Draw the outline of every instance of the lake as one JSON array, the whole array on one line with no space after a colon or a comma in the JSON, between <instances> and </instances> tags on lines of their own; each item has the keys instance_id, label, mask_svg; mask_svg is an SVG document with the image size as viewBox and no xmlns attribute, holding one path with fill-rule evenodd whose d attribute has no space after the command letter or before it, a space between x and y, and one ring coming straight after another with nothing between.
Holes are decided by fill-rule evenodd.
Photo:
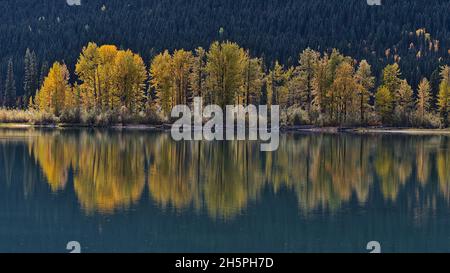
<instances>
[{"instance_id":1,"label":"lake","mask_svg":"<svg viewBox=\"0 0 450 273\"><path fill-rule=\"evenodd\" d=\"M368 252L366 246L369 241L379 241L383 252L450 252L450 136L441 136L378 134L357 135L353 134L282 133L279 148L276 152L260 152L260 143L251 141L198 141L174 142L169 133L133 130L53 129L0 129L0 252L66 252L67 241L79 241L83 252Z\"/></svg>"}]
</instances>

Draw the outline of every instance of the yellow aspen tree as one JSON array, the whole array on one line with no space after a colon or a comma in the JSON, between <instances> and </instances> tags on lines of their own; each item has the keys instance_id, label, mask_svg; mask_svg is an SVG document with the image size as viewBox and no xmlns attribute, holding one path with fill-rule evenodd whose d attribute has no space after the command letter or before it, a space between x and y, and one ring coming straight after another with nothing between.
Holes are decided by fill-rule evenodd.
<instances>
[{"instance_id":1,"label":"yellow aspen tree","mask_svg":"<svg viewBox=\"0 0 450 273\"><path fill-rule=\"evenodd\" d=\"M380 117L383 124L389 123L391 122L393 103L392 105L393 100L392 95L387 87L383 86L379 87L375 95L375 108Z\"/></svg>"},{"instance_id":2,"label":"yellow aspen tree","mask_svg":"<svg viewBox=\"0 0 450 273\"><path fill-rule=\"evenodd\" d=\"M395 107L394 111L395 115L395 119L402 124L410 124L411 118L411 114L413 113L414 109L413 91L411 87L406 80L401 80L400 85L397 91L394 96L395 103Z\"/></svg>"},{"instance_id":3,"label":"yellow aspen tree","mask_svg":"<svg viewBox=\"0 0 450 273\"><path fill-rule=\"evenodd\" d=\"M60 64L59 62L55 62L50 70L48 75L45 79L42 87L39 91L37 95L38 108L42 111L44 111L55 114L55 115L59 115L64 108L65 97L66 93L71 90L69 83L69 72L65 64Z\"/></svg>"},{"instance_id":4,"label":"yellow aspen tree","mask_svg":"<svg viewBox=\"0 0 450 273\"><path fill-rule=\"evenodd\" d=\"M221 42L223 43L216 42L211 45L207 55L207 63L206 67L207 75L207 86L209 92L211 92L213 103L215 103L222 107L228 104L234 104L236 97L238 94L242 85L244 72L246 52L235 43L229 42Z\"/></svg>"},{"instance_id":5,"label":"yellow aspen tree","mask_svg":"<svg viewBox=\"0 0 450 273\"><path fill-rule=\"evenodd\" d=\"M396 95L400 87L401 83L400 75L401 76L399 65L395 63L391 65L387 65L383 70L382 75L382 80L383 86L385 86L393 96L394 101L395 103Z\"/></svg>"},{"instance_id":6,"label":"yellow aspen tree","mask_svg":"<svg viewBox=\"0 0 450 273\"><path fill-rule=\"evenodd\" d=\"M192 100L189 87L189 78L192 66L193 61L193 57L192 52L181 49L182 50L175 50L172 57L173 84L174 88L175 96L175 104L186 104Z\"/></svg>"},{"instance_id":7,"label":"yellow aspen tree","mask_svg":"<svg viewBox=\"0 0 450 273\"><path fill-rule=\"evenodd\" d=\"M245 105L254 104L259 104L259 99L261 95L261 87L262 89L264 75L262 67L262 60L258 58L250 58L248 55L245 62L244 71L244 79L242 88L243 90L242 95L243 93L243 101L245 101Z\"/></svg>"},{"instance_id":8,"label":"yellow aspen tree","mask_svg":"<svg viewBox=\"0 0 450 273\"><path fill-rule=\"evenodd\" d=\"M118 51L117 47L113 45L103 45L98 48L98 57L99 61L98 72L98 99L99 105L102 110L109 110L113 108L113 103L112 94L114 83L114 77L113 73L115 61Z\"/></svg>"},{"instance_id":9,"label":"yellow aspen tree","mask_svg":"<svg viewBox=\"0 0 450 273\"><path fill-rule=\"evenodd\" d=\"M374 86L375 82L375 77L372 76L371 67L366 60L362 60L359 65L357 70L355 74L356 83L358 84L358 89L357 93L358 97L358 106L360 123L363 124L366 122L367 111L371 108L369 103L372 96L371 90Z\"/></svg>"},{"instance_id":10,"label":"yellow aspen tree","mask_svg":"<svg viewBox=\"0 0 450 273\"><path fill-rule=\"evenodd\" d=\"M326 110L326 95L329 84L327 80L327 69L329 57L326 53L323 57L318 60L314 70L312 96L313 94L312 105L312 112L316 113L321 124L322 123L323 115Z\"/></svg>"},{"instance_id":11,"label":"yellow aspen tree","mask_svg":"<svg viewBox=\"0 0 450 273\"><path fill-rule=\"evenodd\" d=\"M355 102L357 86L356 82L354 78L354 67L347 62L343 62L337 67L336 72L335 79L331 88L334 90L335 100L335 113L334 115L338 124L346 124L348 117L356 111L355 107L356 103Z\"/></svg>"},{"instance_id":12,"label":"yellow aspen tree","mask_svg":"<svg viewBox=\"0 0 450 273\"><path fill-rule=\"evenodd\" d=\"M198 96L202 97L207 94L205 94L206 67L206 52L201 46L195 50L195 54L193 58L192 69L190 76L190 88L193 96ZM206 102L206 98L203 98L205 102Z\"/></svg>"},{"instance_id":13,"label":"yellow aspen tree","mask_svg":"<svg viewBox=\"0 0 450 273\"><path fill-rule=\"evenodd\" d=\"M141 110L144 99L144 95L145 81L147 78L145 65L141 57L130 50L124 51L120 50L116 55L113 69L114 89L112 96L113 105L114 110L125 106L130 112L135 113Z\"/></svg>"},{"instance_id":14,"label":"yellow aspen tree","mask_svg":"<svg viewBox=\"0 0 450 273\"><path fill-rule=\"evenodd\" d=\"M448 127L449 123L450 103L450 67L446 65L447 66L443 66L440 73L441 77L441 82L439 87L438 100L438 105L441 116L443 120L444 126Z\"/></svg>"},{"instance_id":15,"label":"yellow aspen tree","mask_svg":"<svg viewBox=\"0 0 450 273\"><path fill-rule=\"evenodd\" d=\"M315 70L318 64L320 57L319 53L309 48L307 48L300 54L298 63L300 64L294 69L292 78L289 84L290 85L289 96L290 104L300 106L307 111L310 116L311 112L311 108L313 99L313 83Z\"/></svg>"},{"instance_id":16,"label":"yellow aspen tree","mask_svg":"<svg viewBox=\"0 0 450 273\"><path fill-rule=\"evenodd\" d=\"M89 109L99 106L99 63L100 59L99 57L98 46L94 43L90 42L86 47L84 47L78 59L75 69L76 74L82 82L81 86L83 102L83 106L85 109Z\"/></svg>"},{"instance_id":17,"label":"yellow aspen tree","mask_svg":"<svg viewBox=\"0 0 450 273\"><path fill-rule=\"evenodd\" d=\"M164 114L169 114L173 105L173 91L172 70L171 72L172 64L172 57L167 50L159 54L152 60L150 68L150 84L152 88L156 91L156 101L162 108Z\"/></svg>"},{"instance_id":18,"label":"yellow aspen tree","mask_svg":"<svg viewBox=\"0 0 450 273\"><path fill-rule=\"evenodd\" d=\"M428 80L424 77L419 84L418 89L416 104L416 110L419 116L420 119L420 123L423 127L425 116L429 111L430 107L431 93L430 95L431 89L430 84Z\"/></svg>"},{"instance_id":19,"label":"yellow aspen tree","mask_svg":"<svg viewBox=\"0 0 450 273\"><path fill-rule=\"evenodd\" d=\"M75 110L80 108L80 88L78 84L75 84L73 87L69 88L66 89L66 91L64 101L64 110Z\"/></svg>"}]
</instances>

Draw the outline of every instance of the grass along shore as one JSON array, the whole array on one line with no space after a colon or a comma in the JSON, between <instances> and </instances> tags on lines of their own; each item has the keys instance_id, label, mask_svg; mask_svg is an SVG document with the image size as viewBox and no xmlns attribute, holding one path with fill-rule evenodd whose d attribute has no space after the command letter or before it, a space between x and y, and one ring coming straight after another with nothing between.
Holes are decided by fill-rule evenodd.
<instances>
[{"instance_id":1,"label":"grass along shore","mask_svg":"<svg viewBox=\"0 0 450 273\"><path fill-rule=\"evenodd\" d=\"M107 127L127 125L131 126L148 125L158 126L168 122L163 119L163 118L152 112L142 112L135 114L131 114L127 112L111 111L99 113L82 111L72 112L65 112L59 116L56 116L50 113L31 109L27 110L0 108L0 124L4 127L8 127L20 125L37 126L84 127Z\"/></svg>"},{"instance_id":2,"label":"grass along shore","mask_svg":"<svg viewBox=\"0 0 450 273\"><path fill-rule=\"evenodd\" d=\"M72 128L95 127L100 127L116 129L157 130L170 130L171 124L167 121L155 116L155 114L149 114L141 113L137 115L126 115L119 113L113 113L96 115L85 113L80 114L80 118L76 118L71 121L64 117L56 117L51 114L34 110L0 109L0 129L18 129L38 127L57 128ZM426 128L400 127L373 126L363 127L344 127L326 126L322 127L311 125L304 125L286 126L284 125L279 129L283 132L298 132L321 133L354 133L359 134L378 133L426 135L441 134L450 134L450 128L441 129L437 128L432 129Z\"/></svg>"}]
</instances>

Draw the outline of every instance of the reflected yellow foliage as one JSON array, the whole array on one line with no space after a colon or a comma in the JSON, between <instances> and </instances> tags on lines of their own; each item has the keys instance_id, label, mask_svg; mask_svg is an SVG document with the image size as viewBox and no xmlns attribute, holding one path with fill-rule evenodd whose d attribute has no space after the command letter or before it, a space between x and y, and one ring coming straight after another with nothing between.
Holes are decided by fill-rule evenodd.
<instances>
[{"instance_id":1,"label":"reflected yellow foliage","mask_svg":"<svg viewBox=\"0 0 450 273\"><path fill-rule=\"evenodd\" d=\"M422 200L431 208L440 194L449 202L450 196L450 139L446 136L339 135L327 134L281 134L279 150L269 153L259 152L259 142L233 141L195 141L175 142L168 134L131 131L61 130L47 131L36 130L20 133L4 132L5 136L1 139L16 139L27 143L29 156L38 163L52 191L57 192L72 186L81 206L86 213L113 213L117 210L129 208L141 200L146 186L150 198L159 208L180 211L192 208L199 213L206 213L212 218L229 220L243 212L253 203L259 201L264 191L269 190L278 193L283 190L295 193L301 213L306 214L319 210L335 211L348 202L355 201L363 205L368 201L372 190L380 191L385 201L394 202L409 184L415 187L414 194L409 200ZM434 193L418 198L416 193L427 188L439 189L439 193Z\"/></svg>"},{"instance_id":2,"label":"reflected yellow foliage","mask_svg":"<svg viewBox=\"0 0 450 273\"><path fill-rule=\"evenodd\" d=\"M85 148L79 151L76 171L74 177L74 187L81 204L86 211L90 213L96 211L112 213L116 208L126 208L139 200L145 185L144 160L141 145L132 138L114 134L110 135L100 134L95 134L93 137L83 133L80 137L80 142Z\"/></svg>"},{"instance_id":3,"label":"reflected yellow foliage","mask_svg":"<svg viewBox=\"0 0 450 273\"><path fill-rule=\"evenodd\" d=\"M144 157L141 146L132 136L124 137L120 134L105 134L101 133L91 134L84 132L80 134L70 134L63 131L48 133L43 133L36 137L32 138L29 144L32 154L40 164L50 186L53 191L61 190L65 188L68 178L69 170L73 169L73 185L81 205L88 214L96 211L111 213L118 208L126 208L140 199L145 184Z\"/></svg>"},{"instance_id":4,"label":"reflected yellow foliage","mask_svg":"<svg viewBox=\"0 0 450 273\"><path fill-rule=\"evenodd\" d=\"M158 139L157 145L151 146L152 150L148 151L155 159L150 168L148 177L150 194L155 201L163 207L172 206L178 209L183 209L194 203L198 206L197 179L195 175L195 170L192 165L193 155L190 145L184 142L174 144L168 135L164 135Z\"/></svg>"},{"instance_id":5,"label":"reflected yellow foliage","mask_svg":"<svg viewBox=\"0 0 450 273\"><path fill-rule=\"evenodd\" d=\"M29 144L29 149L31 153L41 165L45 176L47 179L52 191L56 191L64 189L68 179L69 168L74 166L75 160L75 156L78 152L77 146L74 144L75 139L66 137L59 132L53 132L55 133L45 135L51 135L51 137L35 137Z\"/></svg>"},{"instance_id":6,"label":"reflected yellow foliage","mask_svg":"<svg viewBox=\"0 0 450 273\"><path fill-rule=\"evenodd\" d=\"M444 196L448 199L450 199L450 153L448 150L444 149L439 149L437 153L436 165L437 169L439 185L440 190ZM444 147L448 147L450 143L448 139L446 138L442 140L442 144Z\"/></svg>"},{"instance_id":7,"label":"reflected yellow foliage","mask_svg":"<svg viewBox=\"0 0 450 273\"><path fill-rule=\"evenodd\" d=\"M386 143L390 140L388 139L380 139L376 150L375 171L380 183L381 191L386 199L395 201L398 194L402 186L404 186L412 174L413 167L415 163L413 160L415 157L414 151L415 147L414 143L411 143L406 137L405 141L399 141L396 143L396 147L392 147Z\"/></svg>"},{"instance_id":8,"label":"reflected yellow foliage","mask_svg":"<svg viewBox=\"0 0 450 273\"><path fill-rule=\"evenodd\" d=\"M228 219L240 213L247 205L250 200L255 200L261 188L261 178L256 174L258 169L248 165L255 164L259 161L251 159L251 157L249 149L255 150L256 146L250 147L244 142L228 142L224 141L211 145L206 145L205 150L202 156L205 156L205 168L203 189L204 193L205 203L209 213L213 217L218 217Z\"/></svg>"}]
</instances>

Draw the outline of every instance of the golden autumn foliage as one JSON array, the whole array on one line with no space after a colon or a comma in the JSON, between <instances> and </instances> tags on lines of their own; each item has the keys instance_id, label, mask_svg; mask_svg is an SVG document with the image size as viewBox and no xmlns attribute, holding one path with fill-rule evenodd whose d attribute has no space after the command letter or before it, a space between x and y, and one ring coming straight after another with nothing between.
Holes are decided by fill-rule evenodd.
<instances>
[{"instance_id":1,"label":"golden autumn foliage","mask_svg":"<svg viewBox=\"0 0 450 273\"><path fill-rule=\"evenodd\" d=\"M428 112L429 114L430 109L431 95L431 87L429 81L425 78L421 80L421 81L418 88L418 91L416 103L416 110L418 113L420 118L420 122L423 126L425 118L425 117Z\"/></svg>"},{"instance_id":2,"label":"golden autumn foliage","mask_svg":"<svg viewBox=\"0 0 450 273\"><path fill-rule=\"evenodd\" d=\"M450 104L450 67L448 66L443 66L440 73L442 80L439 89L438 98L438 102L439 110L446 126L449 124Z\"/></svg>"},{"instance_id":3,"label":"golden autumn foliage","mask_svg":"<svg viewBox=\"0 0 450 273\"><path fill-rule=\"evenodd\" d=\"M207 94L206 96L210 98L210 102L218 105L222 107L229 104L234 104L238 98L240 89L244 82L244 70L249 57L243 49L239 47L236 43L228 42L218 43L220 42L215 42L211 45L207 55L207 59L206 70L208 75L207 82Z\"/></svg>"},{"instance_id":4,"label":"golden autumn foliage","mask_svg":"<svg viewBox=\"0 0 450 273\"><path fill-rule=\"evenodd\" d=\"M200 47L192 51L181 49L170 52L166 50L152 57L148 71L143 59L133 51L119 49L114 45L98 45L92 42L83 48L75 67L76 78L72 86L69 82L69 72L64 64L55 63L35 98L30 98L29 107L51 113L67 122L80 122L90 124L105 124L131 122L164 122L169 120L171 109L176 105L182 104L190 106L195 96L202 96L204 104L216 104L222 107L232 104L279 105L282 110L280 120L283 125L352 126L381 125L435 127L448 126L448 114L450 107L450 92L448 86L448 68L442 67L440 89L437 98L432 98L431 84L424 80L415 91L401 76L399 63L389 64L383 70L380 86L375 89L375 81L370 64L365 60L358 61L335 50L322 53L307 48L300 55L296 66L285 66L277 61L270 67L265 68L265 59L251 57L250 52L232 41L213 42L207 51ZM436 115L441 112L441 121Z\"/></svg>"},{"instance_id":5,"label":"golden autumn foliage","mask_svg":"<svg viewBox=\"0 0 450 273\"><path fill-rule=\"evenodd\" d=\"M153 59L150 67L151 87L156 90L157 103L161 106L164 113L169 113L171 109L174 105L173 97L174 91L173 89L174 85L172 78L172 57L167 50L159 54Z\"/></svg>"},{"instance_id":6,"label":"golden autumn foliage","mask_svg":"<svg viewBox=\"0 0 450 273\"><path fill-rule=\"evenodd\" d=\"M156 103L161 106L163 112L167 115L172 107L179 104L191 104L193 96L201 95L204 99L205 103L216 104L223 106L227 104L242 103L249 103L251 98L253 103L258 103L263 81L262 60L255 58L250 58L247 52L234 43L228 42L215 42L210 47L207 53L202 48L198 48L194 53L182 49L176 50L171 55L167 50L155 56L150 65L150 83L155 92Z\"/></svg>"},{"instance_id":7,"label":"golden autumn foliage","mask_svg":"<svg viewBox=\"0 0 450 273\"><path fill-rule=\"evenodd\" d=\"M36 95L35 100L35 105L39 110L52 113L56 115L59 115L63 109L65 104L65 98L67 93L70 92L71 88L69 84L69 72L66 65L55 62L50 70L48 75L45 79L42 87Z\"/></svg>"},{"instance_id":8,"label":"golden autumn foliage","mask_svg":"<svg viewBox=\"0 0 450 273\"><path fill-rule=\"evenodd\" d=\"M141 110L145 101L145 82L147 78L146 69L144 62L140 56L128 50L118 50L114 45L104 45L99 47L94 43L90 43L83 50L76 65L76 74L81 81L80 90L83 106L88 109L92 107L103 111L108 110L118 110L122 107L126 107L130 112L137 112Z\"/></svg>"}]
</instances>

